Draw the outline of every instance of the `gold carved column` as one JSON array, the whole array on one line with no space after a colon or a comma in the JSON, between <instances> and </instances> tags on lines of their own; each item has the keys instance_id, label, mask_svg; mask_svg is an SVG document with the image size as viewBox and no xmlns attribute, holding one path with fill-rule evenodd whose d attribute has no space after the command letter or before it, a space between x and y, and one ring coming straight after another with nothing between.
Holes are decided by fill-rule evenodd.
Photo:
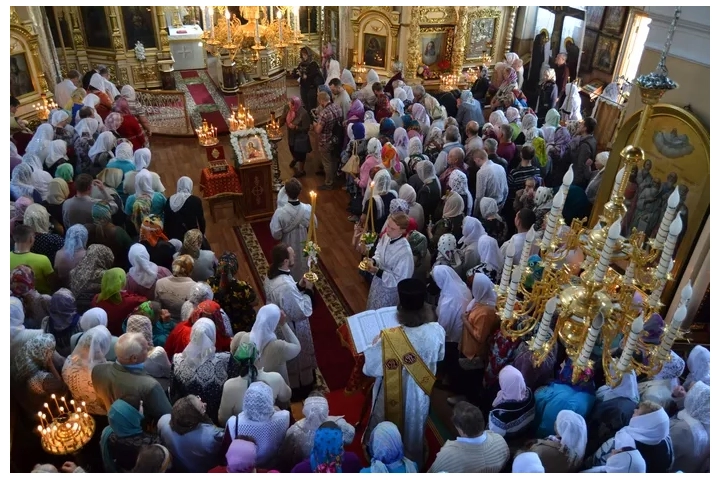
<instances>
[{"instance_id":1,"label":"gold carved column","mask_svg":"<svg viewBox=\"0 0 720 480\"><path fill-rule=\"evenodd\" d=\"M109 14L110 24L112 32L112 44L116 54L125 53L125 47L122 36L119 26L117 16L116 8L120 7L109 7Z\"/></svg>"},{"instance_id":2,"label":"gold carved column","mask_svg":"<svg viewBox=\"0 0 720 480\"><path fill-rule=\"evenodd\" d=\"M465 58L468 24L468 14L467 16L468 7L464 6L460 6L458 9L458 22L456 28L452 56L452 70L454 73L459 75L462 71Z\"/></svg>"},{"instance_id":3,"label":"gold carved column","mask_svg":"<svg viewBox=\"0 0 720 480\"><path fill-rule=\"evenodd\" d=\"M80 12L79 7L68 7L72 9L70 16L72 28L72 39L81 75L90 70L90 68L83 33L79 26L79 18Z\"/></svg>"},{"instance_id":4,"label":"gold carved column","mask_svg":"<svg viewBox=\"0 0 720 480\"><path fill-rule=\"evenodd\" d=\"M166 22L165 12L163 7L154 7L157 17L157 21L159 32L160 43L160 47L162 52L170 52L169 41ZM209 26L205 26L209 30Z\"/></svg>"},{"instance_id":5,"label":"gold carved column","mask_svg":"<svg viewBox=\"0 0 720 480\"><path fill-rule=\"evenodd\" d=\"M510 53L512 46L512 42L516 20L517 10L518 6L511 6L510 9L509 16L507 24L505 42L504 53Z\"/></svg>"},{"instance_id":6,"label":"gold carved column","mask_svg":"<svg viewBox=\"0 0 720 480\"><path fill-rule=\"evenodd\" d=\"M411 18L409 34L409 40L407 49L406 72L406 79L415 79L417 75L417 71L419 63L420 55L419 39L420 35L420 16L418 10L421 7L413 6L411 9Z\"/></svg>"}]
</instances>

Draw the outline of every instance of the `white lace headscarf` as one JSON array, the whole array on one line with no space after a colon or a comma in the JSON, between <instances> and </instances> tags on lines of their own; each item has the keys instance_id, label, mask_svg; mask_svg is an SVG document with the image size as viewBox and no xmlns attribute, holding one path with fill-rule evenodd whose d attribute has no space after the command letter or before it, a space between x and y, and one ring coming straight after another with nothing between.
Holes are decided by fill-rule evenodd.
<instances>
[{"instance_id":1,"label":"white lace headscarf","mask_svg":"<svg viewBox=\"0 0 720 480\"><path fill-rule=\"evenodd\" d=\"M88 153L89 158L94 161L96 156L100 154L105 152L109 153L111 158L114 157L112 150L114 149L116 145L117 139L113 133L109 131L105 131L99 135L94 144L91 148Z\"/></svg>"},{"instance_id":2,"label":"white lace headscarf","mask_svg":"<svg viewBox=\"0 0 720 480\"><path fill-rule=\"evenodd\" d=\"M428 160L424 160L417 163L416 168L416 172L420 180L426 185L434 181L437 182L438 187L440 187L440 183L436 173L435 167L433 163Z\"/></svg>"},{"instance_id":3,"label":"white lace headscarf","mask_svg":"<svg viewBox=\"0 0 720 480\"><path fill-rule=\"evenodd\" d=\"M677 414L678 419L685 421L690 427L693 434L694 443L693 448L696 457L701 458L709 449L710 406L710 387L703 382L697 381L690 389L687 393L684 400L684 409Z\"/></svg>"},{"instance_id":4,"label":"white lace headscarf","mask_svg":"<svg viewBox=\"0 0 720 480\"><path fill-rule=\"evenodd\" d=\"M46 199L48 192L48 187L53 178L48 172L44 170L42 158L38 154L30 153L26 153L22 158L22 164L25 164L31 167L32 171L31 178L31 182L33 187L41 196L44 201ZM52 143L48 142L48 146ZM47 152L47 148L43 151Z\"/></svg>"},{"instance_id":5,"label":"white lace headscarf","mask_svg":"<svg viewBox=\"0 0 720 480\"><path fill-rule=\"evenodd\" d=\"M710 385L710 352L704 347L700 345L696 345L692 350L688 356L687 361L687 365L689 373L684 384L686 389L687 389L692 382L702 382L707 385Z\"/></svg>"},{"instance_id":6,"label":"white lace headscarf","mask_svg":"<svg viewBox=\"0 0 720 480\"><path fill-rule=\"evenodd\" d=\"M394 99L390 100L390 104L393 110L400 116L404 115L404 105L403 100L402 100L398 98L392 98ZM404 91L401 89L396 89L396 91L398 90L404 94Z\"/></svg>"},{"instance_id":7,"label":"white lace headscarf","mask_svg":"<svg viewBox=\"0 0 720 480\"><path fill-rule=\"evenodd\" d=\"M327 421L329 414L329 405L327 400L324 397L319 396L315 397L309 397L305 399L302 412L303 412L304 418L302 426L302 429L312 431L314 437L314 431L318 429L323 422Z\"/></svg>"},{"instance_id":8,"label":"white lace headscarf","mask_svg":"<svg viewBox=\"0 0 720 480\"><path fill-rule=\"evenodd\" d=\"M280 307L271 303L260 308L257 313L255 322L249 336L250 341L255 344L258 350L258 358L261 357L264 349L269 343L277 339L275 332L278 326L281 315Z\"/></svg>"},{"instance_id":9,"label":"white lace headscarf","mask_svg":"<svg viewBox=\"0 0 720 480\"><path fill-rule=\"evenodd\" d=\"M640 402L640 395L638 389L637 376L634 370L623 374L621 381L616 387L612 388L608 385L601 386L596 392L596 399L603 402L611 400L615 398L626 398L636 403Z\"/></svg>"},{"instance_id":10,"label":"white lace headscarf","mask_svg":"<svg viewBox=\"0 0 720 480\"><path fill-rule=\"evenodd\" d=\"M92 371L93 367L106 362L106 356L110 349L113 337L105 325L98 325L93 327L84 333L79 340L72 353L65 361L64 371L66 366L71 365L80 365L86 368L88 372Z\"/></svg>"},{"instance_id":11,"label":"white lace headscarf","mask_svg":"<svg viewBox=\"0 0 720 480\"><path fill-rule=\"evenodd\" d=\"M440 289L440 294L436 311L438 319L438 323L446 330L446 335L452 338L454 333L461 332L463 328L462 316L467 306L473 298L470 290L458 275L451 267L444 265L437 265L433 267L431 274L434 281Z\"/></svg>"},{"instance_id":12,"label":"white lace headscarf","mask_svg":"<svg viewBox=\"0 0 720 480\"><path fill-rule=\"evenodd\" d=\"M247 389L243 399L243 409L242 413L251 421L258 422L265 422L269 421L275 412L274 407L274 400L272 388L267 384L263 382L253 382Z\"/></svg>"},{"instance_id":13,"label":"white lace headscarf","mask_svg":"<svg viewBox=\"0 0 720 480\"><path fill-rule=\"evenodd\" d=\"M150 288L157 280L159 267L155 263L151 262L149 254L145 246L138 242L130 247L128 254L128 259L131 266L127 275L132 277L134 281L144 288Z\"/></svg>"},{"instance_id":14,"label":"white lace headscarf","mask_svg":"<svg viewBox=\"0 0 720 480\"><path fill-rule=\"evenodd\" d=\"M538 117L531 113L528 113L522 118L521 129L525 136L525 140L526 144L531 143L533 139L541 135L541 131L537 127Z\"/></svg>"},{"instance_id":15,"label":"white lace headscarf","mask_svg":"<svg viewBox=\"0 0 720 480\"><path fill-rule=\"evenodd\" d=\"M379 77L377 73L373 68L366 74L366 84L360 91L362 95L364 102L374 107L375 101L375 96L372 87L373 84L380 81Z\"/></svg>"},{"instance_id":16,"label":"white lace headscarf","mask_svg":"<svg viewBox=\"0 0 720 480\"><path fill-rule=\"evenodd\" d=\"M486 231L479 220L471 216L467 216L463 219L462 226L462 234L463 234L458 243L462 244L463 248L476 248L478 240L483 236L486 235Z\"/></svg>"},{"instance_id":17,"label":"white lace headscarf","mask_svg":"<svg viewBox=\"0 0 720 480\"><path fill-rule=\"evenodd\" d=\"M512 123L521 124L521 121L520 114L517 108L513 107L508 107L505 112L504 114L506 119L507 119L508 123Z\"/></svg>"},{"instance_id":18,"label":"white lace headscarf","mask_svg":"<svg viewBox=\"0 0 720 480\"><path fill-rule=\"evenodd\" d=\"M128 142L123 141L119 142L115 150L115 158L121 160L125 160L133 162L134 161L134 157L132 144Z\"/></svg>"},{"instance_id":19,"label":"white lace headscarf","mask_svg":"<svg viewBox=\"0 0 720 480\"><path fill-rule=\"evenodd\" d=\"M76 122L75 129L75 133L79 136L93 137L98 130L100 130L101 124L96 118L91 117L80 120Z\"/></svg>"},{"instance_id":20,"label":"white lace headscarf","mask_svg":"<svg viewBox=\"0 0 720 480\"><path fill-rule=\"evenodd\" d=\"M104 309L97 307L90 309L83 314L79 322L79 324L83 332L86 332L93 328L97 326L103 326L107 327L108 319L107 313Z\"/></svg>"},{"instance_id":21,"label":"white lace headscarf","mask_svg":"<svg viewBox=\"0 0 720 480\"><path fill-rule=\"evenodd\" d=\"M329 61L329 67L328 65L326 80L325 85L329 85L330 81L335 78L340 79L341 73L340 63L336 60L333 59Z\"/></svg>"},{"instance_id":22,"label":"white lace headscarf","mask_svg":"<svg viewBox=\"0 0 720 480\"><path fill-rule=\"evenodd\" d=\"M34 203L29 205L25 211L23 218L23 224L32 228L36 234L44 234L49 233L50 225L50 215L46 208L42 204Z\"/></svg>"},{"instance_id":23,"label":"white lace headscarf","mask_svg":"<svg viewBox=\"0 0 720 480\"><path fill-rule=\"evenodd\" d=\"M191 330L190 341L184 350L182 354L185 360L186 364L192 368L197 368L216 353L215 343L216 339L216 327L212 320L203 317L196 321L193 325Z\"/></svg>"},{"instance_id":24,"label":"white lace headscarf","mask_svg":"<svg viewBox=\"0 0 720 480\"><path fill-rule=\"evenodd\" d=\"M495 307L497 300L497 295L495 291L494 285L490 279L485 274L478 272L473 276L472 293L472 299L466 308L466 312L471 311L476 304L485 305Z\"/></svg>"},{"instance_id":25,"label":"white lace headscarf","mask_svg":"<svg viewBox=\"0 0 720 480\"><path fill-rule=\"evenodd\" d=\"M377 206L379 218L385 216L384 205L385 205L382 199L382 196L390 192L392 187L392 179L388 170L382 169L376 173L372 181L373 182L373 186L371 194L376 207Z\"/></svg>"},{"instance_id":26,"label":"white lace headscarf","mask_svg":"<svg viewBox=\"0 0 720 480\"><path fill-rule=\"evenodd\" d=\"M402 103L408 100L408 95L406 90L405 87L396 87L393 92L393 98L394 100L398 100Z\"/></svg>"},{"instance_id":27,"label":"white lace headscarf","mask_svg":"<svg viewBox=\"0 0 720 480\"><path fill-rule=\"evenodd\" d=\"M567 448L569 458L571 463L575 464L581 462L584 458L587 441L587 427L584 418L578 414L570 410L561 410L558 415L555 422L555 428L561 444Z\"/></svg>"},{"instance_id":28,"label":"white lace headscarf","mask_svg":"<svg viewBox=\"0 0 720 480\"><path fill-rule=\"evenodd\" d=\"M409 140L407 132L404 128L400 127L395 129L393 139L393 145L397 153L399 159L403 159L408 156L408 152Z\"/></svg>"},{"instance_id":29,"label":"white lace headscarf","mask_svg":"<svg viewBox=\"0 0 720 480\"><path fill-rule=\"evenodd\" d=\"M53 127L58 128L62 122L69 120L69 115L67 111L60 109L58 109L53 111L49 118L49 122Z\"/></svg>"},{"instance_id":30,"label":"white lace headscarf","mask_svg":"<svg viewBox=\"0 0 720 480\"><path fill-rule=\"evenodd\" d=\"M183 321L188 319L192 314L197 306L204 301L209 300L213 300L214 294L211 287L206 282L197 282L192 288L187 301L182 304L181 311L181 318ZM224 314L224 312L221 308L221 313ZM228 327L226 324L226 330Z\"/></svg>"},{"instance_id":31,"label":"white lace headscarf","mask_svg":"<svg viewBox=\"0 0 720 480\"><path fill-rule=\"evenodd\" d=\"M606 465L601 467L600 470L606 473L646 473L646 463L641 453L637 450L631 450L629 451L619 452L608 457ZM592 469L595 473L598 470Z\"/></svg>"},{"instance_id":32,"label":"white lace headscarf","mask_svg":"<svg viewBox=\"0 0 720 480\"><path fill-rule=\"evenodd\" d=\"M169 204L172 211L177 212L181 209L188 198L192 195L193 186L193 182L188 176L183 176L178 180L177 185L177 193L171 196L169 200Z\"/></svg>"},{"instance_id":33,"label":"white lace headscarf","mask_svg":"<svg viewBox=\"0 0 720 480\"><path fill-rule=\"evenodd\" d=\"M465 195L467 199L466 209L465 213L468 217L472 214L473 204L473 196L469 190L467 177L465 173L461 170L456 169L450 174L448 183L450 190L459 194L460 195Z\"/></svg>"},{"instance_id":34,"label":"white lace headscarf","mask_svg":"<svg viewBox=\"0 0 720 480\"><path fill-rule=\"evenodd\" d=\"M509 122L504 113L500 110L496 110L490 114L488 122L492 124L495 129L496 133L499 133L499 129L501 125L509 123Z\"/></svg>"},{"instance_id":35,"label":"white lace headscarf","mask_svg":"<svg viewBox=\"0 0 720 480\"><path fill-rule=\"evenodd\" d=\"M44 123L39 126L26 148L25 153L35 154L44 159L47 155L47 151L49 144L54 138L54 130L51 124L47 123Z\"/></svg>"}]
</instances>

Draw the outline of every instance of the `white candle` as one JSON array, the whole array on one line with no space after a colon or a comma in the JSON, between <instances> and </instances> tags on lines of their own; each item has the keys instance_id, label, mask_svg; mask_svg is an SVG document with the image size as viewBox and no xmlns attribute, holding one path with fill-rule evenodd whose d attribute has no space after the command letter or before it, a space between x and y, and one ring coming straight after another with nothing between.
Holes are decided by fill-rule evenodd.
<instances>
[{"instance_id":1,"label":"white candle","mask_svg":"<svg viewBox=\"0 0 720 480\"><path fill-rule=\"evenodd\" d=\"M628 368L631 362L639 336L643 329L644 323L644 315L642 312L633 322L631 326L631 330L625 343L622 354L617 364L617 371L621 373L625 372Z\"/></svg>"},{"instance_id":2,"label":"white candle","mask_svg":"<svg viewBox=\"0 0 720 480\"><path fill-rule=\"evenodd\" d=\"M548 300L541 322L540 327L534 339L531 350L538 350L549 340L552 334L551 328L551 322L557 307L558 299L555 297Z\"/></svg>"},{"instance_id":3,"label":"white candle","mask_svg":"<svg viewBox=\"0 0 720 480\"><path fill-rule=\"evenodd\" d=\"M604 317L602 313L598 313L593 321L590 329L587 334L586 339L576 363L577 367L585 367L590 357L604 322Z\"/></svg>"},{"instance_id":4,"label":"white candle","mask_svg":"<svg viewBox=\"0 0 720 480\"><path fill-rule=\"evenodd\" d=\"M530 255L530 251L535 238L535 230L533 225L526 234L523 248L519 265L524 269L527 265L527 262Z\"/></svg>"},{"instance_id":5,"label":"white candle","mask_svg":"<svg viewBox=\"0 0 720 480\"><path fill-rule=\"evenodd\" d=\"M279 42L282 43L283 39L283 35L282 16L282 11L278 10L277 14L278 22L278 27L279 33L278 31L279 37Z\"/></svg>"},{"instance_id":6,"label":"white candle","mask_svg":"<svg viewBox=\"0 0 720 480\"><path fill-rule=\"evenodd\" d=\"M667 238L672 221L673 222L676 215L677 209L680 199L678 187L677 186L668 199L667 206L655 239L655 248L658 249L664 244Z\"/></svg>"},{"instance_id":7,"label":"white candle","mask_svg":"<svg viewBox=\"0 0 720 480\"><path fill-rule=\"evenodd\" d=\"M225 14L225 16L227 24L227 43L230 44L231 42L231 21L230 23L231 16L229 10L230 9L226 9Z\"/></svg>"},{"instance_id":8,"label":"white candle","mask_svg":"<svg viewBox=\"0 0 720 480\"><path fill-rule=\"evenodd\" d=\"M620 236L620 232L621 228L620 219L617 219L609 229L607 238L602 252L595 269L594 274L593 281L598 282L602 282L604 279L610 264L615 246Z\"/></svg>"},{"instance_id":9,"label":"white candle","mask_svg":"<svg viewBox=\"0 0 720 480\"><path fill-rule=\"evenodd\" d=\"M634 279L636 266L634 261L631 261L627 269L626 270L624 277L624 282L622 282L626 285L632 285Z\"/></svg>"},{"instance_id":10,"label":"white candle","mask_svg":"<svg viewBox=\"0 0 720 480\"><path fill-rule=\"evenodd\" d=\"M625 170L625 166L623 168L619 170L615 178L615 180L611 196L611 198L615 197L615 196L620 194L619 190L620 190L621 185Z\"/></svg>"},{"instance_id":11,"label":"white candle","mask_svg":"<svg viewBox=\"0 0 720 480\"><path fill-rule=\"evenodd\" d=\"M656 275L657 278L663 278L670 270L669 263L674 253L675 247L683 226L681 217L677 215L671 224L669 230L669 234L663 248L662 254L657 268Z\"/></svg>"},{"instance_id":12,"label":"white candle","mask_svg":"<svg viewBox=\"0 0 720 480\"><path fill-rule=\"evenodd\" d=\"M513 271L504 311L503 316L504 319L512 318L514 308L517 298L516 296L522 272L522 268L520 266L516 266Z\"/></svg>"},{"instance_id":13,"label":"white candle","mask_svg":"<svg viewBox=\"0 0 720 480\"><path fill-rule=\"evenodd\" d=\"M689 280L685 287L682 289L681 294L680 305L686 306L690 299L693 293L692 282L693 281Z\"/></svg>"},{"instance_id":14,"label":"white candle","mask_svg":"<svg viewBox=\"0 0 720 480\"><path fill-rule=\"evenodd\" d=\"M648 305L651 307L655 307L659 302L667 282L667 275L666 275L658 279L657 280L656 286L648 300ZM674 266L674 261L675 260L671 259L669 265L668 270L671 271Z\"/></svg>"},{"instance_id":15,"label":"white candle","mask_svg":"<svg viewBox=\"0 0 720 480\"><path fill-rule=\"evenodd\" d=\"M550 243L554 235L557 224L557 221L564 205L565 195L561 188L553 199L552 207L547 217L545 229L541 245L541 248L545 250L550 247Z\"/></svg>"},{"instance_id":16,"label":"white candle","mask_svg":"<svg viewBox=\"0 0 720 480\"><path fill-rule=\"evenodd\" d=\"M660 347L661 354L661 358L669 358L669 356L681 325L687 314L686 306L682 305L676 310L671 323L663 335Z\"/></svg>"},{"instance_id":17,"label":"white candle","mask_svg":"<svg viewBox=\"0 0 720 480\"><path fill-rule=\"evenodd\" d=\"M574 175L572 167L572 165L571 164L563 178L562 186L561 190L563 191L565 197L566 196L567 196L568 191L574 180Z\"/></svg>"},{"instance_id":18,"label":"white candle","mask_svg":"<svg viewBox=\"0 0 720 480\"><path fill-rule=\"evenodd\" d=\"M506 251L500 285L500 293L504 293L507 289L508 284L510 280L511 272L515 251L515 247L514 243L511 239Z\"/></svg>"}]
</instances>

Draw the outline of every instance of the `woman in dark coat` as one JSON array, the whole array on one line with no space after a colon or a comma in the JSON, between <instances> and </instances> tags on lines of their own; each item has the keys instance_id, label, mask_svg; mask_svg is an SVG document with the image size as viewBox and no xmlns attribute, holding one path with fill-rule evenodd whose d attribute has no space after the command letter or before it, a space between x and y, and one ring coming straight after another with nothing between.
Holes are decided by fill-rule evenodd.
<instances>
[{"instance_id":1,"label":"woman in dark coat","mask_svg":"<svg viewBox=\"0 0 720 480\"><path fill-rule=\"evenodd\" d=\"M300 52L301 57L301 61L294 73L296 77L300 79L300 87L301 97L303 105L307 111L314 110L317 106L317 87L325 83L319 65L313 60L311 51L307 48L303 47Z\"/></svg>"}]
</instances>

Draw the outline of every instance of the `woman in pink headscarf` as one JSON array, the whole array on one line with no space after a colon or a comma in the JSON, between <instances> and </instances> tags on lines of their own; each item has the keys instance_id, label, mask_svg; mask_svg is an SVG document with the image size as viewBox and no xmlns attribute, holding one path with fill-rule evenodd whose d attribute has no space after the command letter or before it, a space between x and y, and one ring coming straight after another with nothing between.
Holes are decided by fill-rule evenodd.
<instances>
[{"instance_id":1,"label":"woman in pink headscarf","mask_svg":"<svg viewBox=\"0 0 720 480\"><path fill-rule=\"evenodd\" d=\"M531 425L535 417L535 400L531 389L526 386L522 373L513 366L507 365L499 372L499 381L500 389L492 405L492 409L489 414L489 429L504 436L506 439L516 437L524 433Z\"/></svg>"},{"instance_id":2,"label":"woman in pink headscarf","mask_svg":"<svg viewBox=\"0 0 720 480\"><path fill-rule=\"evenodd\" d=\"M286 119L286 123L288 131L288 145L293 158L290 164L291 169L297 167L294 177L299 178L306 175L304 168L307 153L312 152L308 133L311 123L311 121L308 113L302 105L301 99L294 95L289 102L289 110Z\"/></svg>"}]
</instances>

